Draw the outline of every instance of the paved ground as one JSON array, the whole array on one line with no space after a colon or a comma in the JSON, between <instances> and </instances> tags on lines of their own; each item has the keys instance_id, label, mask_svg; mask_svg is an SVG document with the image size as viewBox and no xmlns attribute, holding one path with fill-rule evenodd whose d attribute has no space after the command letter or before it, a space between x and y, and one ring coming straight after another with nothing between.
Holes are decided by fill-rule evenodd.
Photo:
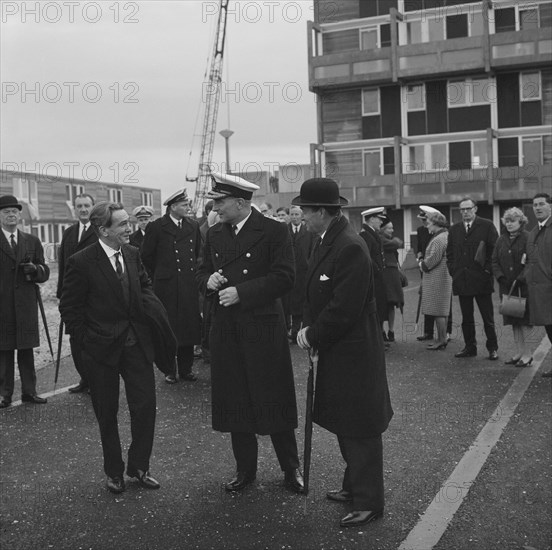
<instances>
[{"instance_id":1,"label":"paved ground","mask_svg":"<svg viewBox=\"0 0 552 550\"><path fill-rule=\"evenodd\" d=\"M397 340L386 357L395 417L384 438L387 511L383 519L362 529L340 530L338 522L348 509L325 500L325 491L339 487L343 467L335 437L315 427L310 495L306 498L286 492L269 440L261 437L258 482L239 495L228 495L220 486L233 474L233 460L228 436L211 431L209 369L197 361L198 383L167 386L158 372L158 419L151 473L163 484L160 491L146 492L131 482L123 496L116 497L105 490L98 433L88 396L59 392L44 406L24 405L0 411L0 468L1 550L62 549L132 550L213 549L396 549L403 543L433 500L438 506L458 502L460 506L434 547L439 550L462 549L550 549L552 517L551 442L550 423L552 403L550 379L542 379L539 373L552 367L549 346L544 340L540 371L523 375L534 376L515 410L495 409L521 372L502 363L512 352L511 329L500 330L499 338L501 361L490 363L485 355L457 361L452 355L462 347L458 328L446 352L430 352L415 340L416 274L411 271L403 321L396 326ZM510 420L475 479L458 485L445 484L484 426L505 416ZM292 349L302 428L307 366L306 354L293 345ZM58 391L77 381L70 357L63 361ZM53 367L44 360L45 368L39 371L39 391L53 391ZM129 425L125 399L121 400L120 423L123 443L129 445ZM543 341L544 331L536 328L532 336L535 349ZM304 437L300 428L298 437L301 450ZM455 323L460 319L455 303Z\"/></svg>"}]
</instances>

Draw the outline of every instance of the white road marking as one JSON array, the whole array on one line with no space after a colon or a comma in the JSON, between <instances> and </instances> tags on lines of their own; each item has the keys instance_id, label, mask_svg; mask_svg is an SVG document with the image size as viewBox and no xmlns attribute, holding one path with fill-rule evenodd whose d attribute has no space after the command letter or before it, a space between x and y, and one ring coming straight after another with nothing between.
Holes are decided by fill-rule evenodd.
<instances>
[{"instance_id":1,"label":"white road marking","mask_svg":"<svg viewBox=\"0 0 552 550\"><path fill-rule=\"evenodd\" d=\"M545 336L533 355L533 363L531 367L523 368L515 379L507 392L471 446L462 458L451 475L442 486L418 522L401 544L398 550L430 550L436 545L445 532L454 515L460 507L485 462L498 441L551 347L549 339Z\"/></svg>"}]
</instances>

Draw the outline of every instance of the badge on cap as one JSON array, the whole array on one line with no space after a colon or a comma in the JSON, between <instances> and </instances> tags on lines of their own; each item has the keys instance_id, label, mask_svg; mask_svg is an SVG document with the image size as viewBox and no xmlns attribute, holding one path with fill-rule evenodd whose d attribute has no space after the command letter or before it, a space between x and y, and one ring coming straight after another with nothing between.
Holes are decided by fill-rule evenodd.
<instances>
[{"instance_id":1,"label":"badge on cap","mask_svg":"<svg viewBox=\"0 0 552 550\"><path fill-rule=\"evenodd\" d=\"M132 214L135 217L149 217L153 216L154 212L153 208L149 206L143 205L141 205L133 209Z\"/></svg>"},{"instance_id":2,"label":"badge on cap","mask_svg":"<svg viewBox=\"0 0 552 550\"><path fill-rule=\"evenodd\" d=\"M167 199L165 200L164 205L165 206L169 206L174 203L184 200L188 200L187 192L185 188L176 192Z\"/></svg>"},{"instance_id":3,"label":"badge on cap","mask_svg":"<svg viewBox=\"0 0 552 550\"><path fill-rule=\"evenodd\" d=\"M215 172L211 172L212 184L212 188L206 195L207 198L212 199L220 199L229 197L242 198L248 200L252 198L253 192L259 189L260 187L238 176L237 176Z\"/></svg>"},{"instance_id":4,"label":"badge on cap","mask_svg":"<svg viewBox=\"0 0 552 550\"><path fill-rule=\"evenodd\" d=\"M382 219L386 218L385 212L385 208L383 207L374 207L361 212L361 216L365 218L376 216Z\"/></svg>"}]
</instances>

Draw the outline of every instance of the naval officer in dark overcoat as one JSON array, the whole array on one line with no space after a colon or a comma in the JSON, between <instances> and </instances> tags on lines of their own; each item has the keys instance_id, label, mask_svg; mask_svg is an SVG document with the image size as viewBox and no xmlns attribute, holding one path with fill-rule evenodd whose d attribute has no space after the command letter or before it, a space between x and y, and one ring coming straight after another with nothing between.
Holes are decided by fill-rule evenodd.
<instances>
[{"instance_id":1,"label":"naval officer in dark overcoat","mask_svg":"<svg viewBox=\"0 0 552 550\"><path fill-rule=\"evenodd\" d=\"M215 431L230 432L236 467L236 476L225 486L227 491L240 491L255 480L257 468L257 435L270 435L287 487L296 492L303 491L303 480L300 472L295 432L297 425L297 412L293 372L281 299L293 287L294 267L291 237L286 225L264 216L251 207L252 194L258 187L237 176L212 174L212 189L207 196L214 200L214 208L221 221L208 230L198 277L200 288L212 303L212 322L209 336L211 353L212 393L212 424Z\"/></svg>"},{"instance_id":2,"label":"naval officer in dark overcoat","mask_svg":"<svg viewBox=\"0 0 552 550\"><path fill-rule=\"evenodd\" d=\"M346 467L341 489L328 492L326 497L333 501L352 503L352 511L339 522L342 527L358 527L383 515L384 499L382 434L386 429L393 415L388 388L384 348L377 311L373 267L365 242L351 227L340 210L348 201L340 196L336 181L325 178L313 178L302 183L300 194L291 203L301 206L307 229L319 236L311 254L306 280L306 296L302 327L297 336L297 345L319 356L316 382L313 421L336 435Z\"/></svg>"},{"instance_id":3,"label":"naval officer in dark overcoat","mask_svg":"<svg viewBox=\"0 0 552 550\"><path fill-rule=\"evenodd\" d=\"M178 342L177 359L178 373L180 380L192 382L198 379L192 371L194 356L194 345L201 342L201 319L199 309L199 295L196 280L197 265L201 249L201 239L198 222L188 217L189 200L185 189L175 193L163 203L167 208L165 215L147 225L141 251L142 260L152 279L153 290L166 308L171 326ZM176 377L168 374L165 381L172 384L176 382Z\"/></svg>"}]
</instances>

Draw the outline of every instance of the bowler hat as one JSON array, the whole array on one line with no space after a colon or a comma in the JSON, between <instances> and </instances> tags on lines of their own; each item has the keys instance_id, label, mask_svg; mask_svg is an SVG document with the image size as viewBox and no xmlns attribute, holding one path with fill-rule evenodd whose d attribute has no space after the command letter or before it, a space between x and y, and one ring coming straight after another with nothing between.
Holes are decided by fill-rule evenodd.
<instances>
[{"instance_id":1,"label":"bowler hat","mask_svg":"<svg viewBox=\"0 0 552 550\"><path fill-rule=\"evenodd\" d=\"M5 195L0 197L0 210L6 208L16 208L20 210L21 211L22 210L22 206L18 201L16 197L11 195Z\"/></svg>"},{"instance_id":2,"label":"bowler hat","mask_svg":"<svg viewBox=\"0 0 552 550\"><path fill-rule=\"evenodd\" d=\"M334 180L327 178L312 178L302 183L300 191L300 196L294 198L291 202L292 205L303 206L344 206L348 204L348 200L339 195L339 188L337 184Z\"/></svg>"}]
</instances>

